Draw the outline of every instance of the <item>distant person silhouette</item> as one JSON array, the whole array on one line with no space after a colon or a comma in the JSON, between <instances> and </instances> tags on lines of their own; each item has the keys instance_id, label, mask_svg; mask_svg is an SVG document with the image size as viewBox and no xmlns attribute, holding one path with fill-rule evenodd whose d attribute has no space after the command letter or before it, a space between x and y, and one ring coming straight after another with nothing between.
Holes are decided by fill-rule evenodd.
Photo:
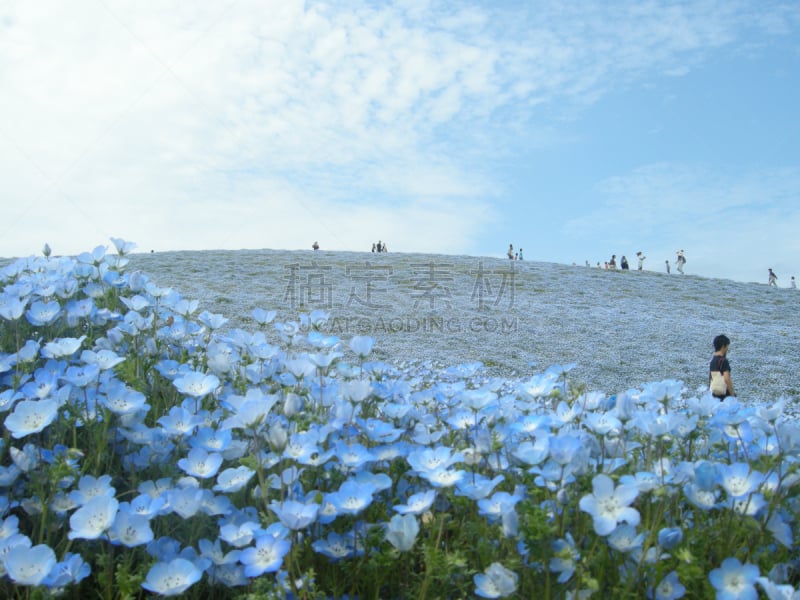
<instances>
[{"instance_id":1,"label":"distant person silhouette","mask_svg":"<svg viewBox=\"0 0 800 600\"><path fill-rule=\"evenodd\" d=\"M623 254L620 261L620 265L622 270L628 270L629 268L629 264L627 259Z\"/></svg>"},{"instance_id":2,"label":"distant person silhouette","mask_svg":"<svg viewBox=\"0 0 800 600\"><path fill-rule=\"evenodd\" d=\"M720 373L724 380L726 389L725 393L717 393L712 391L713 396L723 401L727 396L733 396L735 395L731 378L731 371L727 356L730 343L730 339L724 335L718 335L713 339L714 353L710 362L709 373L709 384L711 384L712 377L711 373L716 372Z\"/></svg>"},{"instance_id":3,"label":"distant person silhouette","mask_svg":"<svg viewBox=\"0 0 800 600\"><path fill-rule=\"evenodd\" d=\"M666 261L665 259L666 273L669 274L670 274L670 264L668 258Z\"/></svg>"},{"instance_id":4,"label":"distant person silhouette","mask_svg":"<svg viewBox=\"0 0 800 600\"><path fill-rule=\"evenodd\" d=\"M513 244L509 244L509 247L507 252L507 256L509 260L513 260L514 258L514 253Z\"/></svg>"},{"instance_id":5,"label":"distant person silhouette","mask_svg":"<svg viewBox=\"0 0 800 600\"><path fill-rule=\"evenodd\" d=\"M312 246L312 249L315 251L319 250L320 247L317 241L315 241Z\"/></svg>"},{"instance_id":6,"label":"distant person silhouette","mask_svg":"<svg viewBox=\"0 0 800 600\"><path fill-rule=\"evenodd\" d=\"M637 270L642 271L643 269L643 265L644 261L646 258L641 251L640 251L636 253L636 255L638 259L638 265Z\"/></svg>"},{"instance_id":7,"label":"distant person silhouette","mask_svg":"<svg viewBox=\"0 0 800 600\"><path fill-rule=\"evenodd\" d=\"M683 250L679 250L676 254L677 254L677 258L676 262L677 266L677 270L682 274L684 274L684 266L687 261L686 260L685 255Z\"/></svg>"},{"instance_id":8,"label":"distant person silhouette","mask_svg":"<svg viewBox=\"0 0 800 600\"><path fill-rule=\"evenodd\" d=\"M768 268L768 285L773 287L777 287L777 275L773 272L772 268Z\"/></svg>"},{"instance_id":9,"label":"distant person silhouette","mask_svg":"<svg viewBox=\"0 0 800 600\"><path fill-rule=\"evenodd\" d=\"M790 283L790 288L795 289L797 289L795 278L795 276L791 276Z\"/></svg>"}]
</instances>

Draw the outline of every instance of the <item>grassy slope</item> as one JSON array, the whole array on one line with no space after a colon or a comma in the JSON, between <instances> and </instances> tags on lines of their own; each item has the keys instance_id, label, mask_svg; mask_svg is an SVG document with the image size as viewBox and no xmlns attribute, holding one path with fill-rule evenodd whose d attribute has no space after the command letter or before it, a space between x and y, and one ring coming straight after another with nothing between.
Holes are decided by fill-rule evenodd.
<instances>
[{"instance_id":1,"label":"grassy slope","mask_svg":"<svg viewBox=\"0 0 800 600\"><path fill-rule=\"evenodd\" d=\"M449 364L482 360L492 374L525 376L553 364L578 363L571 376L591 389L614 393L651 381L672 378L683 380L691 390L705 385L713 335L725 332L732 340L730 358L736 390L742 399L772 400L782 395L800 395L796 374L800 351L792 335L798 331L800 291L722 280L648 272L605 272L597 269L527 261L514 264L513 280L508 260L459 256L261 250L184 252L133 255L132 266L149 274L160 285L174 288L188 298L200 300L200 309L230 317L230 326L255 327L248 314L255 307L278 310L279 319L290 319L316 308L329 309L334 318L329 329L346 341L353 334L370 334L378 340L372 357L391 361L428 360ZM484 275L484 303L481 309L475 292L481 267ZM367 279L371 277L371 304L380 306L365 307ZM494 302L504 276L507 286L498 304ZM296 288L290 284L293 267L297 275Z\"/></svg>"}]
</instances>

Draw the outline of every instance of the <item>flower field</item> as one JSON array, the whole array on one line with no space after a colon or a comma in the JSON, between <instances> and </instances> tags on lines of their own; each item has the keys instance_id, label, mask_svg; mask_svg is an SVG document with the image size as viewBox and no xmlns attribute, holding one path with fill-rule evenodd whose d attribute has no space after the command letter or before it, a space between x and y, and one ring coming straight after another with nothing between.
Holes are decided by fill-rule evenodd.
<instances>
[{"instance_id":1,"label":"flower field","mask_svg":"<svg viewBox=\"0 0 800 600\"><path fill-rule=\"evenodd\" d=\"M799 580L796 544L799 431L788 396L719 402L699 388L672 377L604 393L590 388L580 370L582 332L571 340L576 358L520 374L522 366L452 361L398 352L410 321L377 325L377 292L390 283L389 271L347 272L374 293L348 286L344 295L364 320L337 326L335 298L313 297L332 309L312 308L300 262L289 264L278 301L228 315L208 310L138 268L150 258L130 255L133 244L113 238L113 244L73 257L32 257L11 262L0 270L0 417L4 421L0 460L0 595L11 598L139 598L153 595L195 598L793 598ZM489 325L513 318L523 299L515 308L509 290L521 281L498 265L485 274L482 265L470 271L468 296L475 312L464 312L447 283L455 270L409 280L407 289L418 313L436 319L436 302L448 303L460 330L479 338ZM754 390L757 383L737 383L737 389ZM469 352L450 343L454 357Z\"/></svg>"}]
</instances>

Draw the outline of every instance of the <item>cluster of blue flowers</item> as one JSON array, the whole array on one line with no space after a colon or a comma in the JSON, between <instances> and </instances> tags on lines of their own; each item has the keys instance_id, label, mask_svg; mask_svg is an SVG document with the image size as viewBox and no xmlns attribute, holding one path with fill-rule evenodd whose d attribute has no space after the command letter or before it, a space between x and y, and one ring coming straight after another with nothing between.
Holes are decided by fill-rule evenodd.
<instances>
[{"instance_id":1,"label":"cluster of blue flowers","mask_svg":"<svg viewBox=\"0 0 800 600\"><path fill-rule=\"evenodd\" d=\"M0 577L10 586L43 586L58 593L95 574L98 547L141 553L146 572L141 588L160 595L179 595L198 583L236 588L268 574L288 597L326 583L291 557L300 546L331 565L377 553L410 554L423 543L440 550L444 518L467 506L497 551L493 559L466 565L475 595L487 598L508 597L547 583L553 594L582 599L611 586L642 590L660 600L684 597L688 587L727 598L757 598L759 586L769 598L795 598L793 528L796 523L800 426L784 416L783 399L771 405L743 405L734 398L687 397L680 381L655 382L614 396L569 389L567 364L519 381L487 378L478 363L447 368L370 362L374 340L359 335L345 342L319 331L329 314L317 310L292 322L275 322L275 312L253 310L254 331L224 328L227 321L138 272L126 272L131 243L112 238L116 253L101 247L73 258L35 257L19 260L0 271L0 412L5 432L0 453ZM744 531L722 555L697 555L704 546L691 535L724 525ZM600 546L612 573L592 572ZM544 526L551 538L534 537Z\"/></svg>"}]
</instances>

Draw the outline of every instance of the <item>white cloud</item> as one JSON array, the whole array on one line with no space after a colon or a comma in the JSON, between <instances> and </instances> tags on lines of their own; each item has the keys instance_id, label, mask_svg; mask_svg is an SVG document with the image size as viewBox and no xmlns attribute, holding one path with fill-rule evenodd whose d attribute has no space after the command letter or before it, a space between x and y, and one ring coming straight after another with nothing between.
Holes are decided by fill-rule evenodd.
<instances>
[{"instance_id":1,"label":"white cloud","mask_svg":"<svg viewBox=\"0 0 800 600\"><path fill-rule=\"evenodd\" d=\"M153 5L132 0L19 2L6 2L0 10L0 160L7 204L0 234L0 255L25 253L46 239L66 253L85 250L85 237L119 235L165 247L215 247L225 239L247 247L270 245L258 224L268 222L277 246L304 246L307 226L326 230L343 213L354 225L341 236L343 248L363 231L389 230L397 246L443 251L463 249L493 220L492 202L504 193L487 164L517 142L521 129L540 106L584 105L652 70L679 72L709 50L731 42L748 23L753 3L563 3L512 4L446 2L330 3L290 0L186 3L174 0ZM775 17L762 19L772 30L798 16L775 9ZM306 207L303 228L295 229L295 213L284 208L292 202Z\"/></svg>"}]
</instances>

